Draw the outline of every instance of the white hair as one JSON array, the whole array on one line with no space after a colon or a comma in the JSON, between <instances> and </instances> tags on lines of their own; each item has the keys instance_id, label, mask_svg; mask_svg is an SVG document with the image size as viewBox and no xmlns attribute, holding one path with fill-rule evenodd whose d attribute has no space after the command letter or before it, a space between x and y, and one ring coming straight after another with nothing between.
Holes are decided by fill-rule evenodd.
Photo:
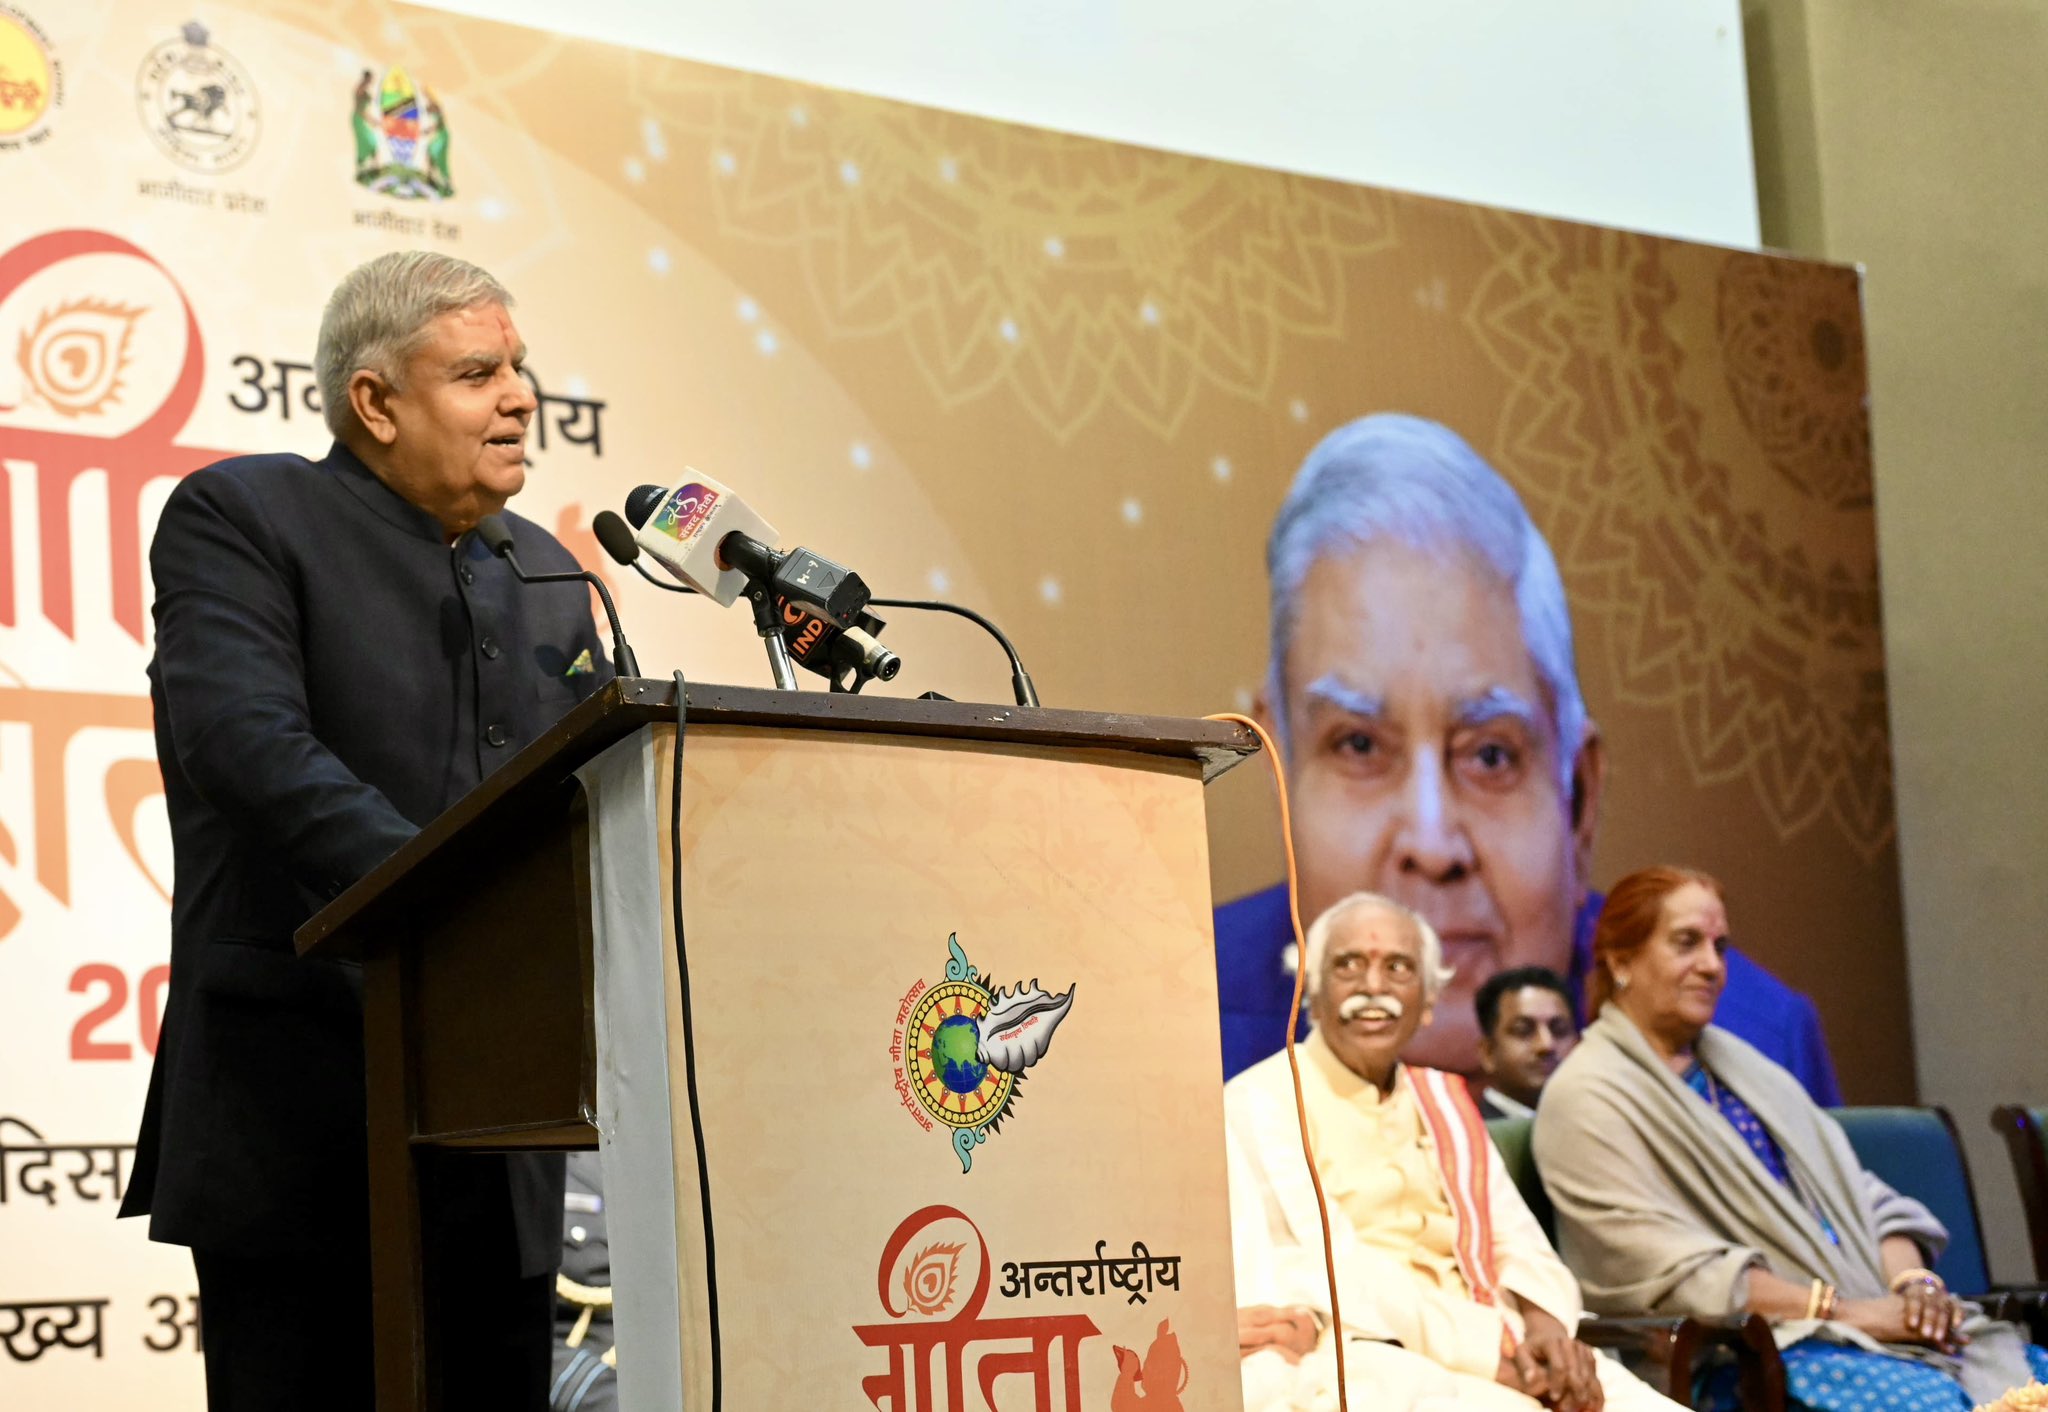
<instances>
[{"instance_id":1,"label":"white hair","mask_svg":"<svg viewBox=\"0 0 2048 1412\"><path fill-rule=\"evenodd\" d=\"M1281 745L1289 751L1284 664L1299 615L1299 592L1313 564L1330 552L1360 548L1384 537L1424 550L1465 549L1499 574L1515 593L1523 640L1549 697L1558 744L1560 785L1569 798L1573 766L1586 734L1586 712L1575 666L1571 621L1556 560L1513 488L1456 433L1433 420L1384 412L1356 420L1326 435L1301 465L1273 525L1266 552L1271 600L1268 695L1281 728Z\"/></svg>"},{"instance_id":2,"label":"white hair","mask_svg":"<svg viewBox=\"0 0 2048 1412\"><path fill-rule=\"evenodd\" d=\"M436 251L405 251L384 254L352 270L333 291L323 313L316 346L315 371L325 422L338 438L358 422L348 401L348 384L357 370L373 370L395 387L400 385L404 365L424 340L428 324L441 315L486 304L513 305L513 298L492 275L470 263Z\"/></svg>"},{"instance_id":3,"label":"white hair","mask_svg":"<svg viewBox=\"0 0 2048 1412\"><path fill-rule=\"evenodd\" d=\"M1444 965L1441 939L1432 925L1416 911L1382 895L1368 891L1358 891L1338 900L1316 918L1306 931L1304 1001L1314 998L1321 988L1323 966L1332 932L1340 921L1354 911L1369 908L1383 911L1409 922L1416 935L1420 957L1419 967L1425 1003L1433 1003L1456 972Z\"/></svg>"}]
</instances>

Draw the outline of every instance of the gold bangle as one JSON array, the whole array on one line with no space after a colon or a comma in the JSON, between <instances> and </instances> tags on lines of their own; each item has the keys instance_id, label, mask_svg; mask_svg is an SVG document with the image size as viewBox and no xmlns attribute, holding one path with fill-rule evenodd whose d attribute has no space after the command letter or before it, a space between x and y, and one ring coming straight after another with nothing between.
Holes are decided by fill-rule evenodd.
<instances>
[{"instance_id":1,"label":"gold bangle","mask_svg":"<svg viewBox=\"0 0 2048 1412\"><path fill-rule=\"evenodd\" d=\"M1913 1267L1900 1272L1891 1279L1888 1288L1894 1294L1900 1293L1905 1286L1915 1283L1925 1283L1939 1292L1946 1292L1945 1282L1933 1271L1924 1267Z\"/></svg>"},{"instance_id":2,"label":"gold bangle","mask_svg":"<svg viewBox=\"0 0 2048 1412\"><path fill-rule=\"evenodd\" d=\"M1811 1283L1804 1317L1809 1320L1815 1319L1818 1315L1826 1282L1819 1278L1814 1278Z\"/></svg>"},{"instance_id":3,"label":"gold bangle","mask_svg":"<svg viewBox=\"0 0 2048 1412\"><path fill-rule=\"evenodd\" d=\"M1838 1292L1835 1286L1827 1285L1824 1290L1817 1316L1822 1321L1830 1321L1838 1310L1839 1300Z\"/></svg>"}]
</instances>

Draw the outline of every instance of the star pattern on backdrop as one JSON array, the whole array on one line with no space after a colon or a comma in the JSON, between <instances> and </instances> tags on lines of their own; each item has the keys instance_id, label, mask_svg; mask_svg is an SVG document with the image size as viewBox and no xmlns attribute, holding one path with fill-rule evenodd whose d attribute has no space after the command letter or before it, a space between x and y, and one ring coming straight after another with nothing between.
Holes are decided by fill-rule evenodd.
<instances>
[{"instance_id":1,"label":"star pattern on backdrop","mask_svg":"<svg viewBox=\"0 0 2048 1412\"><path fill-rule=\"evenodd\" d=\"M1391 194L975 118L696 65L665 63L636 69L642 111L674 136L674 161L708 171L711 214L723 235L793 253L812 309L831 339L881 339L901 350L938 403L949 410L1007 388L1042 427L1063 441L1115 406L1151 432L1170 438L1202 395L1224 391L1255 401L1269 397L1287 339L1340 337L1362 258L1396 246Z\"/></svg>"}]
</instances>

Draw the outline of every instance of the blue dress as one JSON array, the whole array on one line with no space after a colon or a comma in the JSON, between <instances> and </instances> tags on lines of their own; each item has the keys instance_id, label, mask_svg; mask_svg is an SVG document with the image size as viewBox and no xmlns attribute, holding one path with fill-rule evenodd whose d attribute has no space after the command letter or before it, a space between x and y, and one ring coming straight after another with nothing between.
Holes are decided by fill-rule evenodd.
<instances>
[{"instance_id":1,"label":"blue dress","mask_svg":"<svg viewBox=\"0 0 2048 1412\"><path fill-rule=\"evenodd\" d=\"M1856 1347L1809 1339L1782 1350L1789 1407L1816 1412L1971 1412L1972 1400L1957 1380L1933 1366ZM1751 1108L1696 1061L1683 1077L1689 1087L1728 1121L1770 1175L1806 1203L1832 1244L1840 1244L1839 1236L1823 1214L1800 1195L1779 1145ZM1702 1373L1695 1387L1695 1406L1715 1412L1733 1412L1741 1406L1735 1365L1722 1363ZM2048 1382L2048 1352L2028 1344L2025 1352L2035 1380Z\"/></svg>"}]
</instances>

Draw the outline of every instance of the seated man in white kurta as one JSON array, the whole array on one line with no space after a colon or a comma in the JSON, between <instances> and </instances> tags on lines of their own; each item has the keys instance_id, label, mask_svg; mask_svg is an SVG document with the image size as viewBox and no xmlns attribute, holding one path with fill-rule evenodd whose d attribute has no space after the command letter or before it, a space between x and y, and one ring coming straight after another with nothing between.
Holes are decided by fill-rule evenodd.
<instances>
[{"instance_id":1,"label":"seated man in white kurta","mask_svg":"<svg viewBox=\"0 0 2048 1412\"><path fill-rule=\"evenodd\" d=\"M1377 1409L1556 1409L1560 1412L1675 1412L1676 1405L1572 1336L1582 1313L1580 1292L1507 1175L1464 1082L1451 1075L1398 1062L1447 977L1438 936L1415 912L1362 892L1336 903L1308 930L1305 966L1313 1034L1298 1046L1303 1099L1329 1214L1343 1327L1347 1385L1353 1407ZM1302 1146L1288 1058L1283 1051L1242 1073L1225 1087L1241 1352L1247 1412L1324 1412L1337 1406L1322 1228Z\"/></svg>"}]
</instances>

